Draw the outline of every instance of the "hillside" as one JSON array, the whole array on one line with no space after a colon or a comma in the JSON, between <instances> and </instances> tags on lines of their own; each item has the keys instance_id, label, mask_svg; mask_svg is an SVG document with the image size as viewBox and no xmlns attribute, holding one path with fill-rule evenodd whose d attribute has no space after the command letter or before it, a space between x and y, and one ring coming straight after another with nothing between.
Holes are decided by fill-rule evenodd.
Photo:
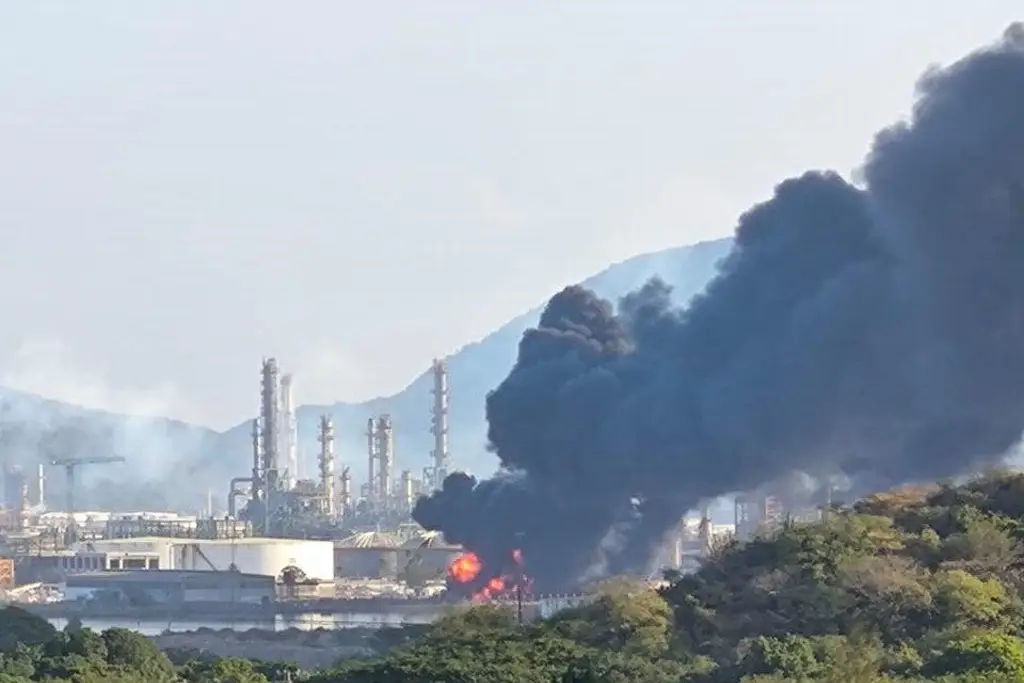
<instances>
[{"instance_id":1,"label":"hillside","mask_svg":"<svg viewBox=\"0 0 1024 683\"><path fill-rule=\"evenodd\" d=\"M4 447L0 460L31 466L43 450L48 458L58 455L84 456L117 453L126 456L128 463L84 468L79 475L83 486L79 507L100 505L122 510L205 506L207 489L212 490L216 506L222 506L230 477L246 475L251 463L250 425L247 421L223 433L175 421L117 415L64 404L9 390L0 390L0 433ZM316 425L321 415L328 412L336 424L337 452L342 463L351 465L357 486L366 478L364 426L368 417L390 412L396 429L396 468L419 472L427 465L432 444L430 433L431 380L426 370L399 393L358 404L308 405L298 408L298 422L304 475L315 472ZM479 474L490 474L495 461L485 450L484 396L499 384L511 367L522 332L537 320L543 301L537 307L515 318L480 341L465 346L449 357L452 389L451 444L455 466ZM678 301L685 302L702 289L729 248L730 240L718 240L634 257L614 265L584 281L584 285L613 300L638 287L657 274L674 287ZM63 495L63 473L55 470L48 483L48 496L52 501Z\"/></svg>"},{"instance_id":2,"label":"hillside","mask_svg":"<svg viewBox=\"0 0 1024 683\"><path fill-rule=\"evenodd\" d=\"M359 404L340 403L329 406L303 406L297 411L306 473L315 469L316 424L321 414L329 413L336 424L337 452L346 463L352 463L354 478L358 483L366 477L364 424L371 415L390 413L394 419L396 434L396 466L418 472L428 464L432 443L430 434L431 378L427 369L404 390L394 395ZM542 304L515 318L480 341L467 345L449 357L451 392L451 448L456 466L478 474L488 475L494 468L494 457L486 453L485 395L503 380L515 359L518 343L525 329L536 323ZM656 274L673 286L680 301L686 301L701 290L714 273L716 265L728 250L730 240L720 240L638 256L614 265L584 281L584 285L613 300L643 284ZM243 423L225 435L225 444L230 443L231 454L238 453L239 444L244 444L243 459L247 457L249 426Z\"/></svg>"}]
</instances>

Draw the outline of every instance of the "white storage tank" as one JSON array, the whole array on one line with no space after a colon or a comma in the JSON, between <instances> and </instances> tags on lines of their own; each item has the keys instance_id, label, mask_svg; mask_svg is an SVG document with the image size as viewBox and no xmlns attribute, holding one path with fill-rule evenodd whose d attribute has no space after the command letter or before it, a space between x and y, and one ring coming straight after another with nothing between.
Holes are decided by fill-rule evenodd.
<instances>
[{"instance_id":1,"label":"white storage tank","mask_svg":"<svg viewBox=\"0 0 1024 683\"><path fill-rule=\"evenodd\" d=\"M286 567L299 567L309 580L334 581L334 559L333 544L329 541L315 541L300 539L256 538L217 540L175 540L172 561L172 569L200 571L210 570L225 571L238 571L242 573L278 577Z\"/></svg>"},{"instance_id":2,"label":"white storage tank","mask_svg":"<svg viewBox=\"0 0 1024 683\"><path fill-rule=\"evenodd\" d=\"M159 557L159 569L201 571L236 571L278 578L285 567L294 566L302 570L308 578L325 581L334 581L334 550L332 542L299 539L255 538L225 539L218 540L148 537L102 540L82 544L80 550L102 553L152 553Z\"/></svg>"}]
</instances>

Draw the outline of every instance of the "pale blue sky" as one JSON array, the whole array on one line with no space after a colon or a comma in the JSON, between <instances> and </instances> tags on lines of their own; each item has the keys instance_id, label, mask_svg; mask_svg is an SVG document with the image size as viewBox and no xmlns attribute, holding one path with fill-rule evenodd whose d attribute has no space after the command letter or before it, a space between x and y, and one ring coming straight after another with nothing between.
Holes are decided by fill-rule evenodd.
<instances>
[{"instance_id":1,"label":"pale blue sky","mask_svg":"<svg viewBox=\"0 0 1024 683\"><path fill-rule=\"evenodd\" d=\"M564 285L631 255L729 234L737 215L788 174L826 165L847 173L856 168L875 130L907 112L915 79L931 63L947 62L998 36L1008 23L1024 15L1018 0L720 0L705 2L561 0L379 2L235 0L6 1L0 3L0 271L0 384L116 410L169 413L219 427L236 423L255 411L259 358L272 354L296 373L302 403L360 399L400 389L433 358L484 335Z\"/></svg>"}]
</instances>

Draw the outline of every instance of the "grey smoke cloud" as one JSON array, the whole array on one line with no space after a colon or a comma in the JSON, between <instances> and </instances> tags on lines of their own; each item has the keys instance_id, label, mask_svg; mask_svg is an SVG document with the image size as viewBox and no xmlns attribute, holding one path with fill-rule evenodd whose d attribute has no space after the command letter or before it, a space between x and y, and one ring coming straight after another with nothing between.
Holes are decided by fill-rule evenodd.
<instances>
[{"instance_id":1,"label":"grey smoke cloud","mask_svg":"<svg viewBox=\"0 0 1024 683\"><path fill-rule=\"evenodd\" d=\"M822 477L840 473L877 485L954 475L1000 459L1024 431L1024 298L1018 270L1024 253L1024 34L1015 24L999 42L921 78L911 119L878 133L864 164L864 189L830 172L810 172L779 184L770 200L749 210L738 222L734 249L707 290L684 311L671 305L669 289L656 280L613 306L580 287L569 287L552 297L537 327L524 334L515 367L487 401L489 440L507 474L482 482L458 473L416 507L415 519L482 555L487 571L498 573L511 547L522 547L529 571L542 587L564 587L600 560L610 572L642 569L667 528L700 501L756 487L799 471ZM639 499L638 516L622 524L633 497ZM601 543L614 524L617 543Z\"/></svg>"}]
</instances>

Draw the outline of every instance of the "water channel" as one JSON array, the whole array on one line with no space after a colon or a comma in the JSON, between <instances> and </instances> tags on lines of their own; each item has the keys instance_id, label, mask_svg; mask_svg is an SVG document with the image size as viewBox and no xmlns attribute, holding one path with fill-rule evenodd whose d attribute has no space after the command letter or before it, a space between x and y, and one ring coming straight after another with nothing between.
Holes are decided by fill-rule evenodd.
<instances>
[{"instance_id":1,"label":"water channel","mask_svg":"<svg viewBox=\"0 0 1024 683\"><path fill-rule=\"evenodd\" d=\"M218 630L227 629L240 632L252 629L282 631L292 629L312 631L318 629L337 629L365 627L397 627L408 624L424 624L432 622L438 615L424 614L405 614L379 612L373 613L322 614L318 613L281 615L263 620L217 620L180 618L166 619L103 618L83 617L81 621L82 625L93 630L100 631L110 628L122 628L132 630L148 636L158 635L167 631L178 632L193 631L203 628ZM63 629L69 621L65 618L49 618L49 622L58 628Z\"/></svg>"}]
</instances>

